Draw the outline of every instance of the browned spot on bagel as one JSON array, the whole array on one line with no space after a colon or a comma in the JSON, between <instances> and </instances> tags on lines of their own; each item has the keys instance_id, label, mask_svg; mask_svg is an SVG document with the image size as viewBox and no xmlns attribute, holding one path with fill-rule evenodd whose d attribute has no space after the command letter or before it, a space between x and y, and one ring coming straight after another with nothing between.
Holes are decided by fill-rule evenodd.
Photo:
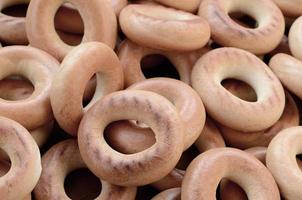
<instances>
[{"instance_id":1,"label":"browned spot on bagel","mask_svg":"<svg viewBox=\"0 0 302 200\"><path fill-rule=\"evenodd\" d=\"M93 154L96 159L97 160L101 162L102 161L102 157L100 153L97 148L94 148L93 150Z\"/></svg>"},{"instance_id":2,"label":"browned spot on bagel","mask_svg":"<svg viewBox=\"0 0 302 200\"><path fill-rule=\"evenodd\" d=\"M239 37L242 38L244 38L246 35L246 31L245 31L241 29L236 29L236 33L237 32Z\"/></svg>"},{"instance_id":3,"label":"browned spot on bagel","mask_svg":"<svg viewBox=\"0 0 302 200\"><path fill-rule=\"evenodd\" d=\"M281 100L280 95L279 97L279 93L276 88L277 87L272 87L273 95L278 102L282 101Z\"/></svg>"},{"instance_id":4,"label":"browned spot on bagel","mask_svg":"<svg viewBox=\"0 0 302 200\"><path fill-rule=\"evenodd\" d=\"M11 132L12 132L16 135L21 144L24 148L25 151L29 151L28 150L27 146L24 140L20 134L19 135L18 131L13 128L12 127Z\"/></svg>"},{"instance_id":5,"label":"browned spot on bagel","mask_svg":"<svg viewBox=\"0 0 302 200\"><path fill-rule=\"evenodd\" d=\"M59 157L60 157L64 154L68 147L68 145L66 145L62 146L62 147L58 152Z\"/></svg>"},{"instance_id":6,"label":"browned spot on bagel","mask_svg":"<svg viewBox=\"0 0 302 200\"><path fill-rule=\"evenodd\" d=\"M215 8L214 11L214 15L221 21L222 21L225 26L228 27L228 23L229 23Z\"/></svg>"},{"instance_id":7,"label":"browned spot on bagel","mask_svg":"<svg viewBox=\"0 0 302 200\"><path fill-rule=\"evenodd\" d=\"M139 101L136 96L133 98L133 99L136 106L139 104Z\"/></svg>"},{"instance_id":8,"label":"browned spot on bagel","mask_svg":"<svg viewBox=\"0 0 302 200\"><path fill-rule=\"evenodd\" d=\"M132 172L134 171L132 165L131 165L127 163L124 165L124 166L127 171Z\"/></svg>"},{"instance_id":9,"label":"browned spot on bagel","mask_svg":"<svg viewBox=\"0 0 302 200\"><path fill-rule=\"evenodd\" d=\"M145 102L149 110L152 111L153 109L152 105L148 99L147 98Z\"/></svg>"}]
</instances>

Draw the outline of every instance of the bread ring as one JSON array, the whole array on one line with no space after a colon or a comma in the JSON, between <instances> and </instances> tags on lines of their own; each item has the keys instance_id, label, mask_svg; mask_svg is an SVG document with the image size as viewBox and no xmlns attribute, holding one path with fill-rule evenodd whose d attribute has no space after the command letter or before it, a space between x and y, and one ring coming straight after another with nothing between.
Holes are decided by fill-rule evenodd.
<instances>
[{"instance_id":1,"label":"bread ring","mask_svg":"<svg viewBox=\"0 0 302 200\"><path fill-rule=\"evenodd\" d=\"M192 68L198 58L203 54L209 51L209 48L204 48L200 50L186 53L168 52L161 51L140 46L134 43L129 40L125 40L121 45L118 52L119 57L123 66L125 77L125 86L129 86L135 83L146 79L142 71L141 66L141 61L145 56L155 54L160 54L166 56L176 68L180 76L180 80L188 84L192 83L191 82L191 74Z\"/></svg>"},{"instance_id":2,"label":"bread ring","mask_svg":"<svg viewBox=\"0 0 302 200\"><path fill-rule=\"evenodd\" d=\"M298 126L300 121L299 112L298 108L294 100L288 92L286 92L286 104L282 115L280 119L271 127L265 130L257 132L245 132L237 131L221 125L219 127L222 134L228 146L236 147L237 148L244 149L257 146L268 146L271 141L281 130L294 126Z\"/></svg>"},{"instance_id":3,"label":"bread ring","mask_svg":"<svg viewBox=\"0 0 302 200\"><path fill-rule=\"evenodd\" d=\"M162 192L158 194L150 200L176 200L180 199L181 189L179 188L171 188L173 189L169 189Z\"/></svg>"},{"instance_id":4,"label":"bread ring","mask_svg":"<svg viewBox=\"0 0 302 200\"><path fill-rule=\"evenodd\" d=\"M50 89L52 82L53 76L59 67L59 63L54 58L42 51L31 47L21 46L11 46L0 49L0 57L2 69L0 73L0 80L11 75L19 75L23 76L31 81L35 88L35 89L31 96L23 100L15 101L9 101L4 99L0 99L0 115L6 117L10 118L20 123L28 129L36 128L52 120L52 110L50 105L49 96ZM29 117L23 117L25 116L31 116Z\"/></svg>"},{"instance_id":5,"label":"bread ring","mask_svg":"<svg viewBox=\"0 0 302 200\"><path fill-rule=\"evenodd\" d=\"M301 191L298 186L302 181L302 173L298 165L296 160L296 156L301 153L301 146L300 142L302 138L302 128L300 125L295 127L287 128L279 133L272 141L268 147L267 151L266 160L266 164L268 168L273 175L280 189L282 196L286 199L301 199ZM282 160L282 162L279 161Z\"/></svg>"},{"instance_id":6,"label":"bread ring","mask_svg":"<svg viewBox=\"0 0 302 200\"><path fill-rule=\"evenodd\" d=\"M35 197L39 200L66 199L70 200L70 199L65 192L64 187L64 181L66 176L71 172L77 169L86 168L86 166L81 157L76 140L70 139L56 144L49 150L45 154L42 159L42 163L43 169L40 179L34 191ZM134 200L136 193L136 187L126 188L113 185L101 180L102 184L102 189L101 193L95 200L111 199L128 200Z\"/></svg>"},{"instance_id":7,"label":"bread ring","mask_svg":"<svg viewBox=\"0 0 302 200\"><path fill-rule=\"evenodd\" d=\"M210 28L206 20L190 13L158 5L142 4L133 4L125 7L120 13L119 20L121 28L127 37L131 40L143 46L156 49L165 50L188 51L199 49L206 45L210 37Z\"/></svg>"},{"instance_id":8,"label":"bread ring","mask_svg":"<svg viewBox=\"0 0 302 200\"><path fill-rule=\"evenodd\" d=\"M301 15L302 15L302 9L301 5L302 1L300 0L274 0L274 1L282 11L285 16L290 17L297 17Z\"/></svg>"},{"instance_id":9,"label":"bread ring","mask_svg":"<svg viewBox=\"0 0 302 200\"><path fill-rule=\"evenodd\" d=\"M13 101L29 98L34 90L33 86L29 83L28 82L23 80L9 79L3 79L5 80L0 80L0 98ZM35 140L39 147L42 147L43 145L46 141L52 130L53 124L53 122L49 122L51 123L47 123L30 131L29 131Z\"/></svg>"},{"instance_id":10,"label":"bread ring","mask_svg":"<svg viewBox=\"0 0 302 200\"><path fill-rule=\"evenodd\" d=\"M181 192L181 199L200 200L212 200L216 199L216 189L219 183L222 178L227 178L237 183L244 188L250 200L279 200L280 198L278 188L272 176L262 163L252 156L245 152L236 149L228 148L216 148L203 153L193 160L187 169L182 185Z\"/></svg>"},{"instance_id":11,"label":"bread ring","mask_svg":"<svg viewBox=\"0 0 302 200\"><path fill-rule=\"evenodd\" d=\"M200 152L204 152L211 149L215 148L224 147L226 146L223 138L220 131L214 123L208 116L206 119L206 120L203 131L195 142L195 145Z\"/></svg>"},{"instance_id":12,"label":"bread ring","mask_svg":"<svg viewBox=\"0 0 302 200\"><path fill-rule=\"evenodd\" d=\"M283 88L280 82L277 78L267 66L267 65L254 55L246 51L234 48L218 48L206 54L198 60L193 69L192 74L192 83L193 87L200 95L204 103L209 115L222 124L231 128L247 132L262 130L271 126L280 118L284 109L285 101L285 97ZM223 79L234 78L245 82L253 87L258 97L257 102L247 102L233 95L224 88L221 84ZM249 76L252 72L253 76Z\"/></svg>"},{"instance_id":13,"label":"bread ring","mask_svg":"<svg viewBox=\"0 0 302 200\"><path fill-rule=\"evenodd\" d=\"M23 17L15 17L0 13L0 40L11 44L28 44L28 42L25 29L25 18ZM3 10L4 8L18 4L27 3L31 0L1 0L0 3L0 10Z\"/></svg>"},{"instance_id":14,"label":"bread ring","mask_svg":"<svg viewBox=\"0 0 302 200\"><path fill-rule=\"evenodd\" d=\"M271 58L269 65L272 70L280 80L285 87L296 95L301 99L302 99L302 87L301 83L302 73L302 61L298 60L291 56L286 54L280 53Z\"/></svg>"},{"instance_id":15,"label":"bread ring","mask_svg":"<svg viewBox=\"0 0 302 200\"><path fill-rule=\"evenodd\" d=\"M9 162L4 161L0 161L0 175L1 177L5 175L10 169L10 165L11 166ZM23 199L21 200L32 200L31 195L30 193L29 195L28 195Z\"/></svg>"},{"instance_id":16,"label":"bread ring","mask_svg":"<svg viewBox=\"0 0 302 200\"><path fill-rule=\"evenodd\" d=\"M171 7L182 10L190 12L196 12L199 7L201 0L193 0L185 1L185 2L181 0L154 0L157 2L165 5L169 7Z\"/></svg>"},{"instance_id":17,"label":"bread ring","mask_svg":"<svg viewBox=\"0 0 302 200\"><path fill-rule=\"evenodd\" d=\"M41 173L41 167L40 154L39 149L35 142L26 129L16 122L12 120L2 117L0 117L0 145L2 150L6 152L10 159L12 164L10 169L8 173L4 176L0 177L0 196L8 200L24 199L33 189L38 181Z\"/></svg>"},{"instance_id":18,"label":"bread ring","mask_svg":"<svg viewBox=\"0 0 302 200\"><path fill-rule=\"evenodd\" d=\"M220 196L221 200L243 200L247 199L246 193L235 183L227 180L222 180L220 184ZM245 152L249 153L254 156L265 165L265 160L267 148L265 147L252 147L254 148L246 149Z\"/></svg>"},{"instance_id":19,"label":"bread ring","mask_svg":"<svg viewBox=\"0 0 302 200\"><path fill-rule=\"evenodd\" d=\"M289 45L291 52L293 56L300 60L302 60L302 52L301 54L302 48L302 36L301 38L302 30L302 17L299 17L299 18L295 20L290 29L288 38L289 40Z\"/></svg>"},{"instance_id":20,"label":"bread ring","mask_svg":"<svg viewBox=\"0 0 302 200\"><path fill-rule=\"evenodd\" d=\"M128 90L109 94L93 105L84 116L81 122L78 133L78 139L80 152L84 161L92 172L103 179L113 184L124 186L132 186L145 185L151 183L160 179L167 175L176 165L180 157L184 147L183 138L184 125L175 107L165 98L157 94L152 92L133 90ZM128 155L122 154L112 149L106 142L103 136L104 129L109 123L123 119L134 119L146 124L153 130L157 141L153 146L139 153ZM107 165L99 165L100 162L105 162Z\"/></svg>"},{"instance_id":21,"label":"bread ring","mask_svg":"<svg viewBox=\"0 0 302 200\"><path fill-rule=\"evenodd\" d=\"M229 1L221 0L202 0L199 10L199 15L207 19L211 28L211 36L215 42L227 47L229 46L236 47L249 51L258 55L261 55L269 52L276 48L281 40L285 29L285 22L281 11L271 0L256 0L252 1L240 0L233 0ZM228 14L234 12L243 12L253 17L257 22L258 26L254 29L241 26L230 18Z\"/></svg>"},{"instance_id":22,"label":"bread ring","mask_svg":"<svg viewBox=\"0 0 302 200\"><path fill-rule=\"evenodd\" d=\"M61 61L65 56L73 47L66 44L60 39L55 30L53 21L57 10L64 1L64 0L53 1L35 0L31 0L27 13L26 28L29 41L31 46L39 48L48 52L59 60ZM91 41L99 41L104 43L113 48L115 46L117 34L117 25L116 18L110 3L106 0L92 0L88 1L84 0L70 0L69 2L79 9L79 12L82 17L85 24L85 33L83 37L83 43Z\"/></svg>"},{"instance_id":23,"label":"bread ring","mask_svg":"<svg viewBox=\"0 0 302 200\"><path fill-rule=\"evenodd\" d=\"M78 12L73 5L69 3L62 6L59 10L55 16L55 24L57 29L71 33L83 34L84 28L83 20L82 19ZM110 2L111 2L111 6L112 6L116 16L119 16L120 11L128 4L128 0L106 0Z\"/></svg>"},{"instance_id":24,"label":"bread ring","mask_svg":"<svg viewBox=\"0 0 302 200\"><path fill-rule=\"evenodd\" d=\"M147 91L154 92L168 99L176 108L179 112L179 114L182 119L184 123L185 127L184 151L190 147L194 143L201 133L205 122L205 112L203 104L200 98L196 92L192 88L186 84L180 81L174 79L164 78L153 78L145 81L139 82L129 87L128 90L143 90ZM140 127L134 126L129 123L127 128L125 129L129 131L129 134L143 134ZM147 133L146 137L148 136L154 138L154 135L151 133ZM115 140L118 143L129 143L129 141L119 141ZM126 133L120 128L120 135L124 135ZM113 135L120 138L123 138L116 133ZM149 128L146 128L151 132L153 131ZM126 124L123 124L124 129L125 128ZM132 146L138 146L136 145L132 143ZM144 149L148 148L150 146L146 146ZM150 141L153 139L149 138L148 141ZM138 129L136 130L130 130L132 129ZM109 134L108 139L111 135ZM120 146L121 144L117 145Z\"/></svg>"},{"instance_id":25,"label":"bread ring","mask_svg":"<svg viewBox=\"0 0 302 200\"><path fill-rule=\"evenodd\" d=\"M123 72L118 58L111 48L101 43L97 42L91 42L82 44L75 48L66 56L61 65L61 69L53 81L51 92L51 103L54 115L60 126L62 128L71 135L76 136L79 123L84 113L90 107L99 99L105 95L123 88ZM90 79L96 72L97 76L97 87L93 98L87 106L83 109L82 102L83 96L86 86ZM70 101L71 98L74 101Z\"/></svg>"}]
</instances>

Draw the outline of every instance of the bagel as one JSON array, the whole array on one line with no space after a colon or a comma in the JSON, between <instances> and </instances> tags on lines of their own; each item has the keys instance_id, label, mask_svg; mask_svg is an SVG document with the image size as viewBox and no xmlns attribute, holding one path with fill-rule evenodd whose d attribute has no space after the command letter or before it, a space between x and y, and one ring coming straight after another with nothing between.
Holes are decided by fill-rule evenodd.
<instances>
[{"instance_id":1,"label":"bagel","mask_svg":"<svg viewBox=\"0 0 302 200\"><path fill-rule=\"evenodd\" d=\"M0 80L1 80L11 75L18 75L23 76L29 80L34 86L34 91L28 98L16 101L11 101L3 99L0 99L0 115L14 120L20 123L26 128L30 130L36 128L49 122L53 119L51 106L49 98L52 81L54 74L58 71L59 63L52 57L43 51L31 47L21 46L8 46L0 49L0 57L1 63Z\"/></svg>"},{"instance_id":2,"label":"bagel","mask_svg":"<svg viewBox=\"0 0 302 200\"><path fill-rule=\"evenodd\" d=\"M53 21L57 10L59 9L60 5L64 3L64 0L53 1L35 0L31 0L27 13L26 22L26 32L31 46L39 48L49 53L59 60L62 61L66 54L75 47L68 45L61 40L56 32ZM69 2L73 4L78 10L83 19L85 26L85 32L83 38L82 43L93 41L98 41L106 44L113 49L115 46L117 35L117 23L115 15L111 6L108 0L92 0L88 1L84 0L70 0Z\"/></svg>"},{"instance_id":3,"label":"bagel","mask_svg":"<svg viewBox=\"0 0 302 200\"><path fill-rule=\"evenodd\" d=\"M42 170L41 165L40 154L39 149L34 140L26 129L16 122L7 118L1 116L0 119L0 145L2 150L7 154L11 161L11 165L10 169L5 176L0 177L0 196L8 200L24 199L34 188L39 179Z\"/></svg>"},{"instance_id":4,"label":"bagel","mask_svg":"<svg viewBox=\"0 0 302 200\"><path fill-rule=\"evenodd\" d=\"M280 189L281 194L284 198L289 200L301 198L301 191L298 186L302 181L302 173L298 165L296 160L296 156L301 153L301 146L300 142L302 137L302 126L297 126L282 130L271 142L268 147L266 157L266 164L268 168L274 177ZM282 160L282 162L279 161Z\"/></svg>"},{"instance_id":5,"label":"bagel","mask_svg":"<svg viewBox=\"0 0 302 200\"><path fill-rule=\"evenodd\" d=\"M285 22L281 10L270 0L255 0L251 1L241 0L231 0L227 1L223 0L202 0L198 14L203 17L209 22L211 29L211 36L213 40L223 46L240 48L251 52L258 55L262 55L271 51L277 47L283 36L285 28ZM248 14L257 21L257 28L248 28L240 25L231 19L232 18L228 15L233 12L240 12Z\"/></svg>"},{"instance_id":6,"label":"bagel","mask_svg":"<svg viewBox=\"0 0 302 200\"><path fill-rule=\"evenodd\" d=\"M203 131L202 132L195 142L195 145L200 152L204 152L211 149L215 148L226 147L225 142L220 131L212 120L208 117L207 116Z\"/></svg>"},{"instance_id":7,"label":"bagel","mask_svg":"<svg viewBox=\"0 0 302 200\"><path fill-rule=\"evenodd\" d=\"M301 38L302 30L301 32L302 26L302 17L299 17L299 18L295 20L291 27L289 31L289 33L288 37L290 50L293 56L300 60L302 60L302 52L301 54L302 48L302 36Z\"/></svg>"},{"instance_id":8,"label":"bagel","mask_svg":"<svg viewBox=\"0 0 302 200\"><path fill-rule=\"evenodd\" d=\"M247 193L248 199L253 200L280 200L278 188L272 176L262 163L252 156L245 152L236 149L228 148L217 148L205 152L194 159L189 166L186 171L181 189L181 199L200 200L216 200L216 189L222 178L227 178L239 184Z\"/></svg>"},{"instance_id":9,"label":"bagel","mask_svg":"<svg viewBox=\"0 0 302 200\"><path fill-rule=\"evenodd\" d=\"M234 130L224 126L220 124L219 128L228 146L236 147L237 148L244 149L253 147L258 146L262 146L267 147L273 138L282 130L294 126L298 126L300 121L299 112L298 108L294 100L288 92L286 92L286 104L283 113L281 117L274 125L267 129L257 132L243 132Z\"/></svg>"},{"instance_id":10,"label":"bagel","mask_svg":"<svg viewBox=\"0 0 302 200\"><path fill-rule=\"evenodd\" d=\"M41 177L34 191L35 196L37 200L67 199L70 200L66 193L64 189L64 181L67 175L74 170L82 168L87 168L81 157L76 140L70 139L59 143L55 145L49 150L45 154L42 159L42 163L43 169ZM130 200L134 200L136 193L136 187L121 187L113 185L101 180L102 185L102 189L101 193L95 200L111 199Z\"/></svg>"},{"instance_id":11,"label":"bagel","mask_svg":"<svg viewBox=\"0 0 302 200\"><path fill-rule=\"evenodd\" d=\"M104 44L97 42L91 42L82 44L75 48L66 56L61 65L60 71L57 74L53 81L50 98L54 115L61 128L71 135L76 136L80 121L83 115L94 103L105 95L123 88L123 72L118 58L111 48ZM97 77L97 87L95 92L93 98L87 106L83 109L82 101L86 85L95 73Z\"/></svg>"},{"instance_id":12,"label":"bagel","mask_svg":"<svg viewBox=\"0 0 302 200\"><path fill-rule=\"evenodd\" d=\"M286 54L280 53L271 58L269 65L272 70L287 89L296 95L301 99L302 99L302 88L301 81L300 81L302 77L302 61L299 60L291 56Z\"/></svg>"},{"instance_id":13,"label":"bagel","mask_svg":"<svg viewBox=\"0 0 302 200\"><path fill-rule=\"evenodd\" d=\"M97 176L104 180L116 185L127 186L134 186L145 185L156 181L167 175L176 165L182 153L184 146L184 125L175 107L165 98L155 93L151 92L135 90L129 90L125 91L115 92L106 96L92 106L85 114L80 124L78 132L78 140L80 152L84 161L92 172ZM103 135L105 127L113 121L123 120L121 119L134 119L149 126L154 132L156 139L156 144L141 152L129 155L122 154L112 149L106 142ZM99 165L100 162L105 162L107 165Z\"/></svg>"},{"instance_id":14,"label":"bagel","mask_svg":"<svg viewBox=\"0 0 302 200\"><path fill-rule=\"evenodd\" d=\"M199 94L209 115L215 120L224 125L237 130L248 132L262 130L271 126L280 118L284 109L285 101L285 96L283 88L280 82L267 65L254 55L246 51L234 48L220 48L209 52L200 58L195 65L192 72L192 86ZM256 102L251 102L245 101L233 95L221 85L222 81L229 78L234 78L248 83L255 91L258 97Z\"/></svg>"},{"instance_id":15,"label":"bagel","mask_svg":"<svg viewBox=\"0 0 302 200\"><path fill-rule=\"evenodd\" d=\"M119 20L121 28L125 35L131 40L141 45L154 49L176 51L190 51L199 49L206 45L210 37L210 28L206 20L198 16L183 11L177 10L159 5L145 4L132 4L125 7L120 13Z\"/></svg>"},{"instance_id":16,"label":"bagel","mask_svg":"<svg viewBox=\"0 0 302 200\"><path fill-rule=\"evenodd\" d=\"M191 84L191 74L192 68L198 58L202 55L211 49L206 47L196 51L184 53L171 52L163 51L152 49L137 45L129 40L125 40L119 48L118 55L120 60L123 67L125 78L125 86L129 86L137 82L142 81L146 79L142 71L141 66L141 61L145 56L155 54L159 54L164 56L168 58L178 71L180 78L180 80L188 84Z\"/></svg>"}]
</instances>

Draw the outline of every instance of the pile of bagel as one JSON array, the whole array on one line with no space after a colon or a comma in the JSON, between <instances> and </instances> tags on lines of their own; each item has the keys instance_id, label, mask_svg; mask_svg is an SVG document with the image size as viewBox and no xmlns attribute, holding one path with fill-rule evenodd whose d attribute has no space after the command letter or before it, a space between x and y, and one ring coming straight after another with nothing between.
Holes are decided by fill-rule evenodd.
<instances>
[{"instance_id":1,"label":"pile of bagel","mask_svg":"<svg viewBox=\"0 0 302 200\"><path fill-rule=\"evenodd\" d=\"M302 103L302 0L106 0L0 0L0 200L86 200L90 199L103 200L247 200L302 200L302 162L298 159L302 151L302 126L299 126ZM84 169L85 173L79 179L75 174Z\"/></svg>"}]
</instances>

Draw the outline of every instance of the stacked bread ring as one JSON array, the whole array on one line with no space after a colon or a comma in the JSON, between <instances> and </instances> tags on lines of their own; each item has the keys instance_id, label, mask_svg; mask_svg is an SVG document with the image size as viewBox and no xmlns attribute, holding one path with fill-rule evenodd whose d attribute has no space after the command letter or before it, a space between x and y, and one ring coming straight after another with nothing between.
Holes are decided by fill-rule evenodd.
<instances>
[{"instance_id":1,"label":"stacked bread ring","mask_svg":"<svg viewBox=\"0 0 302 200\"><path fill-rule=\"evenodd\" d=\"M302 199L299 187L302 182L302 163L299 156L302 152L302 131L300 120L302 105L302 36L302 0L294 0L88 0L0 0L0 200L66 200L70 199L123 200L247 200L297 200Z\"/></svg>"}]
</instances>

